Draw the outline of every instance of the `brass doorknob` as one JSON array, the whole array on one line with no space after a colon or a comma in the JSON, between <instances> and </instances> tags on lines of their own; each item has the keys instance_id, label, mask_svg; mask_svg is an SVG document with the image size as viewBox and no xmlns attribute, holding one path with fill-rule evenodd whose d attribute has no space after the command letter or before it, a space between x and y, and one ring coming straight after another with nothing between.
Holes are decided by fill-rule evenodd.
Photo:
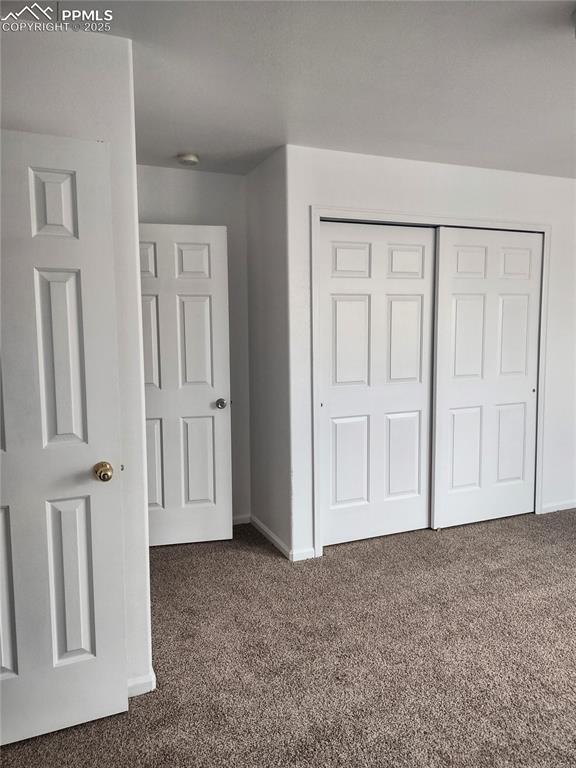
<instances>
[{"instance_id":1,"label":"brass doorknob","mask_svg":"<svg viewBox=\"0 0 576 768\"><path fill-rule=\"evenodd\" d=\"M94 467L94 473L97 479L103 482L107 482L111 480L113 475L113 467L109 462L103 461L98 463Z\"/></svg>"}]
</instances>

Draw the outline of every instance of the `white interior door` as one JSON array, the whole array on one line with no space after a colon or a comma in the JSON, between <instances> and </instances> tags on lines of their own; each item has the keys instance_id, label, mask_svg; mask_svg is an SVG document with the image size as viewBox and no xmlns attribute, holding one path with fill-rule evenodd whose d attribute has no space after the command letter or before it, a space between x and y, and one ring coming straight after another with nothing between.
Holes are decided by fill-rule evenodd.
<instances>
[{"instance_id":1,"label":"white interior door","mask_svg":"<svg viewBox=\"0 0 576 768\"><path fill-rule=\"evenodd\" d=\"M0 435L2 466L0 521L0 641L1 733L4 744L128 709L124 635L122 513L121 502L118 379L108 150L104 144L13 132L2 132L2 304L3 428ZM111 482L97 480L92 466L105 459L116 469Z\"/></svg>"},{"instance_id":2,"label":"white interior door","mask_svg":"<svg viewBox=\"0 0 576 768\"><path fill-rule=\"evenodd\" d=\"M324 545L429 527L429 451L431 382L432 293L434 273L434 230L430 228L323 222L320 226L320 248L314 266L315 342L315 438L317 442L315 476Z\"/></svg>"},{"instance_id":3,"label":"white interior door","mask_svg":"<svg viewBox=\"0 0 576 768\"><path fill-rule=\"evenodd\" d=\"M150 543L154 545L225 539L232 538L231 437L226 227L149 224L140 224L140 245L146 401Z\"/></svg>"},{"instance_id":4,"label":"white interior door","mask_svg":"<svg viewBox=\"0 0 576 768\"><path fill-rule=\"evenodd\" d=\"M434 526L441 527L532 512L534 508L538 353L541 271L543 239L540 233L440 228L437 317Z\"/></svg>"}]
</instances>

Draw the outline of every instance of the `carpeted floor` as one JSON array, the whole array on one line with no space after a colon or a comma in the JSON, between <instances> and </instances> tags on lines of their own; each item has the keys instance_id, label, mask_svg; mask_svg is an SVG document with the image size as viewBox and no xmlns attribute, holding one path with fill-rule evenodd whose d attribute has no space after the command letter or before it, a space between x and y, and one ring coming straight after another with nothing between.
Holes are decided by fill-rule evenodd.
<instances>
[{"instance_id":1,"label":"carpeted floor","mask_svg":"<svg viewBox=\"0 0 576 768\"><path fill-rule=\"evenodd\" d=\"M235 541L152 549L153 624L158 691L132 700L129 713L13 745L3 751L2 768L142 768L263 768L305 766L324 768L431 768L450 766L461 768L559 768L576 765L576 510L538 517L528 516L436 532L424 531L329 548L322 560L289 564L250 526L235 528Z\"/></svg>"}]
</instances>

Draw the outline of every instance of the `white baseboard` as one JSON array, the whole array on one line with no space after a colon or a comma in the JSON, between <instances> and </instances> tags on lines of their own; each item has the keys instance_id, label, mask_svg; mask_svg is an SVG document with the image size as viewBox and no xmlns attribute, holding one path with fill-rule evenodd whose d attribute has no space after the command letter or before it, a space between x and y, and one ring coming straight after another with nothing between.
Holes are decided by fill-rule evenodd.
<instances>
[{"instance_id":1,"label":"white baseboard","mask_svg":"<svg viewBox=\"0 0 576 768\"><path fill-rule=\"evenodd\" d=\"M257 518L252 515L250 523L258 530L288 559L293 562L314 558L316 556L313 548L301 549L297 550L291 549L265 524Z\"/></svg>"},{"instance_id":2,"label":"white baseboard","mask_svg":"<svg viewBox=\"0 0 576 768\"><path fill-rule=\"evenodd\" d=\"M315 558L316 554L314 548L306 548L308 549L291 550L289 556L290 560L295 562Z\"/></svg>"},{"instance_id":3,"label":"white baseboard","mask_svg":"<svg viewBox=\"0 0 576 768\"><path fill-rule=\"evenodd\" d=\"M286 558L290 559L290 549L269 527L253 515L252 515L250 523L277 548Z\"/></svg>"},{"instance_id":4,"label":"white baseboard","mask_svg":"<svg viewBox=\"0 0 576 768\"><path fill-rule=\"evenodd\" d=\"M155 690L156 686L156 677L154 671L150 669L150 672L145 675L131 678L128 681L128 696L131 697L137 696Z\"/></svg>"},{"instance_id":5,"label":"white baseboard","mask_svg":"<svg viewBox=\"0 0 576 768\"><path fill-rule=\"evenodd\" d=\"M571 509L576 508L576 500L568 500L561 502L551 503L543 505L541 513L546 513L558 511L563 511Z\"/></svg>"},{"instance_id":6,"label":"white baseboard","mask_svg":"<svg viewBox=\"0 0 576 768\"><path fill-rule=\"evenodd\" d=\"M240 515L233 517L233 525L245 524L251 522L251 514L249 513L245 513L247 514Z\"/></svg>"}]
</instances>

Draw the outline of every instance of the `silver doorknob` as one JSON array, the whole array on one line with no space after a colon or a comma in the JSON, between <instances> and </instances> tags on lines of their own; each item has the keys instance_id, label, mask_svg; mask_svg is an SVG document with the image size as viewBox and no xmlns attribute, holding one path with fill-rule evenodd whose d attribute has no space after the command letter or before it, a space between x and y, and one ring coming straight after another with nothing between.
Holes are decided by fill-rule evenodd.
<instances>
[{"instance_id":1,"label":"silver doorknob","mask_svg":"<svg viewBox=\"0 0 576 768\"><path fill-rule=\"evenodd\" d=\"M218 398L215 403L217 409L225 409L227 406L227 402L228 401L223 398Z\"/></svg>"}]
</instances>

